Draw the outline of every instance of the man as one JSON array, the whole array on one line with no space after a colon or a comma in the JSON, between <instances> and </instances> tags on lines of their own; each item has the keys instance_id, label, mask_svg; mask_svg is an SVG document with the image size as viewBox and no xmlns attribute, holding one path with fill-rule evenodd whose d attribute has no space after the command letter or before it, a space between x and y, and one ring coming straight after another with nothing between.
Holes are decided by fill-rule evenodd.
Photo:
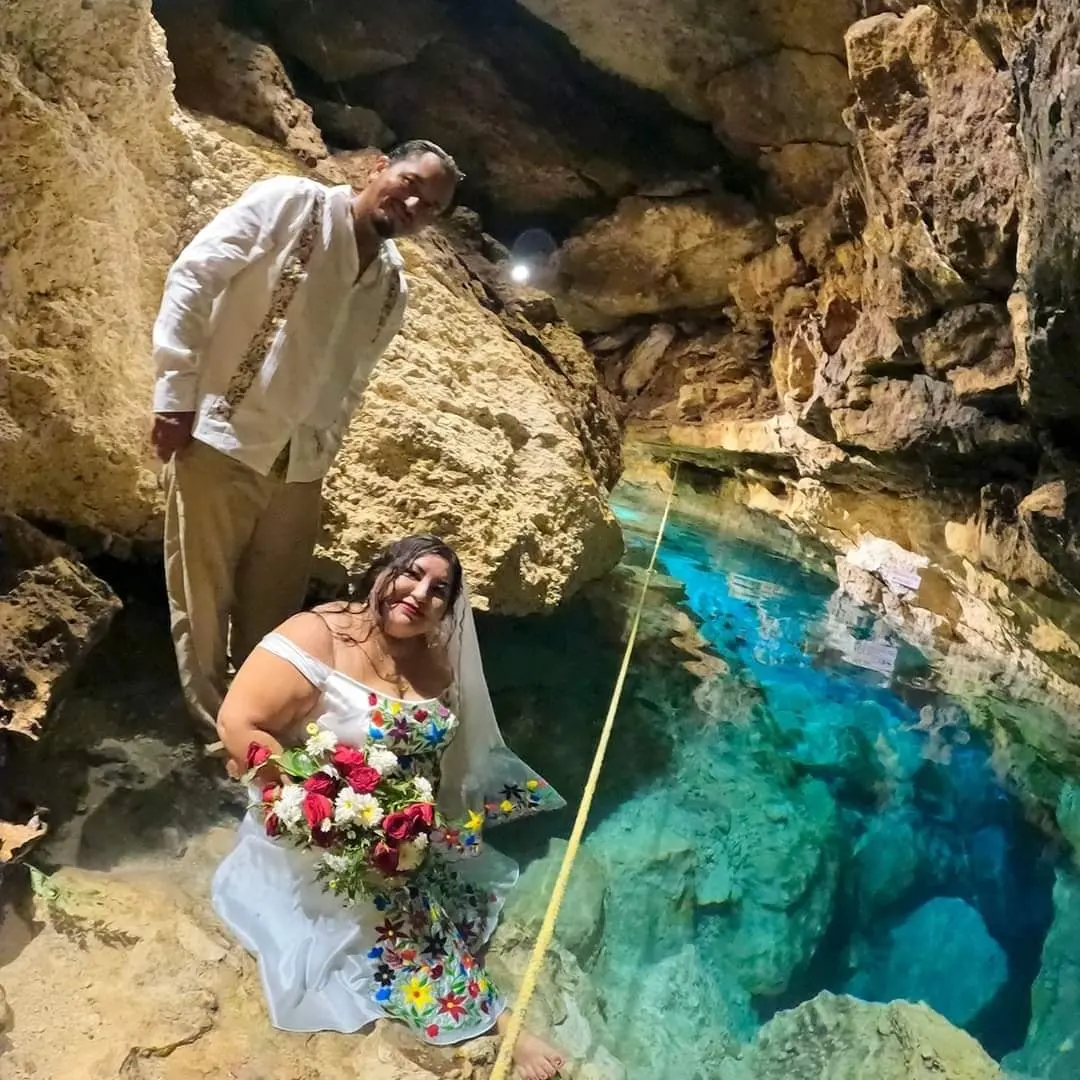
<instances>
[{"instance_id":1,"label":"man","mask_svg":"<svg viewBox=\"0 0 1080 1080\"><path fill-rule=\"evenodd\" d=\"M418 233L449 207L461 176L451 156L432 143L414 140L378 160L370 182L358 192L347 186L327 188L307 178L277 177L256 184L198 233L171 268L152 336L156 368L152 443L166 466L165 562L173 638L186 702L210 735L225 689L228 651L237 667L263 635L301 607L319 524L322 480L333 461L376 361L402 326L407 284L393 237Z\"/></svg>"}]
</instances>

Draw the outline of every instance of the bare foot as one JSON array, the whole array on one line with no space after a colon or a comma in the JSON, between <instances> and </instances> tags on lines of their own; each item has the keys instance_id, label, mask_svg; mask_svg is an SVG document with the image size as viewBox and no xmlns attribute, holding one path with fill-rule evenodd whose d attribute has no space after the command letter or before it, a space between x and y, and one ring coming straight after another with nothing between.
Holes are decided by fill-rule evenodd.
<instances>
[{"instance_id":1,"label":"bare foot","mask_svg":"<svg viewBox=\"0 0 1080 1080\"><path fill-rule=\"evenodd\" d=\"M565 1058L551 1046L536 1036L522 1032L514 1049L513 1059L518 1077L522 1080L550 1080L559 1075L559 1071L565 1064Z\"/></svg>"}]
</instances>

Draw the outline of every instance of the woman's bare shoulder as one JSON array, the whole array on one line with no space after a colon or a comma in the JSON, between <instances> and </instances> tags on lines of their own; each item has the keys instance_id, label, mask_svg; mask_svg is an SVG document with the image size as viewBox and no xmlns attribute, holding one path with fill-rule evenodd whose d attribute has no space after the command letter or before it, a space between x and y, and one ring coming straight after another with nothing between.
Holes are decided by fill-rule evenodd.
<instances>
[{"instance_id":1,"label":"woman's bare shoulder","mask_svg":"<svg viewBox=\"0 0 1080 1080\"><path fill-rule=\"evenodd\" d=\"M334 656L334 635L340 631L336 623L337 616L333 613L323 611L320 607L311 610L298 613L280 625L275 632L291 641L305 652L328 665L333 666Z\"/></svg>"}]
</instances>

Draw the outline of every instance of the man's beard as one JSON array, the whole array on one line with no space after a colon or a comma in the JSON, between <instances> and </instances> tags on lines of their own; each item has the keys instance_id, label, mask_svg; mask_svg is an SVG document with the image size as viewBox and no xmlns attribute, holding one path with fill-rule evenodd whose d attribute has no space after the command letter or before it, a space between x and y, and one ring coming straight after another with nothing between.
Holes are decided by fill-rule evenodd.
<instances>
[{"instance_id":1,"label":"man's beard","mask_svg":"<svg viewBox=\"0 0 1080 1080\"><path fill-rule=\"evenodd\" d=\"M372 216L372 226L376 234L382 239L392 239L396 234L397 228L391 217L386 212L380 212Z\"/></svg>"}]
</instances>

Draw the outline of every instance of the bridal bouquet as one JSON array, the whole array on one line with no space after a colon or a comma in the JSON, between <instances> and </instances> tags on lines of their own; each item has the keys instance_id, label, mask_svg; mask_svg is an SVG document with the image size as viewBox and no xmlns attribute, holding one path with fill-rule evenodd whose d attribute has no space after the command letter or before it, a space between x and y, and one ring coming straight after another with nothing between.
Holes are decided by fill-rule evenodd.
<instances>
[{"instance_id":1,"label":"bridal bouquet","mask_svg":"<svg viewBox=\"0 0 1080 1080\"><path fill-rule=\"evenodd\" d=\"M353 748L341 745L333 733L312 724L304 747L288 749L276 755L259 743L250 744L247 756L249 782L261 766L271 761L290 782L264 785L258 805L268 835L285 839L299 847L323 849L316 874L328 889L349 903L404 884L408 873L423 863L431 831L438 826L431 784L425 777L404 774L396 754L382 747Z\"/></svg>"}]
</instances>

